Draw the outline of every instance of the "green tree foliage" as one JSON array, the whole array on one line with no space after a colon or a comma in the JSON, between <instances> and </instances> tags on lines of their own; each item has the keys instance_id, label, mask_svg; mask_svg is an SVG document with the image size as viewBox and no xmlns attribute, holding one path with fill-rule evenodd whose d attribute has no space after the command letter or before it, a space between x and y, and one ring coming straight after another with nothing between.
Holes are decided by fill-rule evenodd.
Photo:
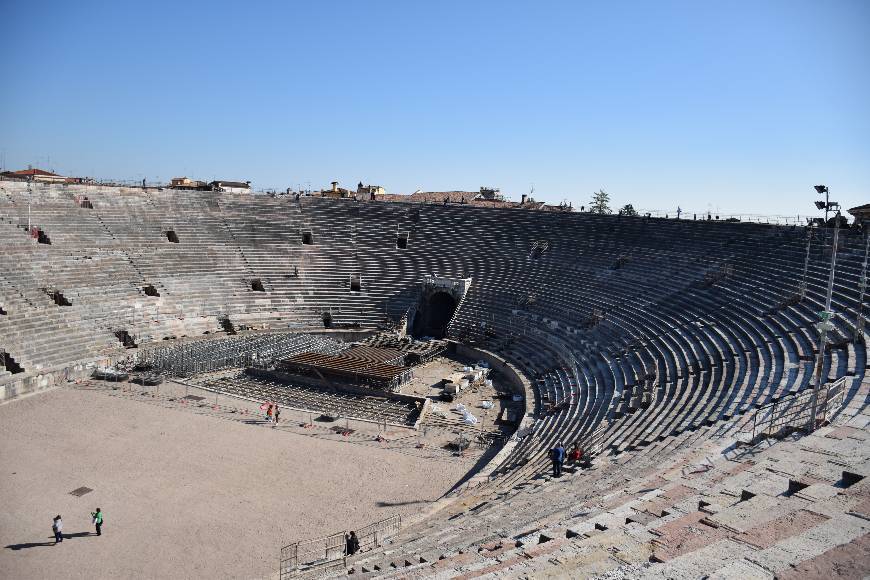
<instances>
[{"instance_id":1,"label":"green tree foliage","mask_svg":"<svg viewBox=\"0 0 870 580\"><path fill-rule=\"evenodd\" d=\"M609 214L613 212L609 206L610 201L609 194L602 189L597 192L594 192L590 204L590 212L600 214Z\"/></svg>"},{"instance_id":2,"label":"green tree foliage","mask_svg":"<svg viewBox=\"0 0 870 580\"><path fill-rule=\"evenodd\" d=\"M627 204L620 209L619 208L618 214L628 216L637 216L638 212L634 209L632 204Z\"/></svg>"}]
</instances>

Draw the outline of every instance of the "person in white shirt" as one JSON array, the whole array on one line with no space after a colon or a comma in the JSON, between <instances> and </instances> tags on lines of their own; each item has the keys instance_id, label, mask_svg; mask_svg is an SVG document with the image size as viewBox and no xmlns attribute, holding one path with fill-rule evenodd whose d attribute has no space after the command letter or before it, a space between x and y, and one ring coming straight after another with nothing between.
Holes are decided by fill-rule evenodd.
<instances>
[{"instance_id":1,"label":"person in white shirt","mask_svg":"<svg viewBox=\"0 0 870 580\"><path fill-rule=\"evenodd\" d=\"M63 541L63 534L62 536L63 524L61 515L56 515L53 521L52 528L54 533L55 539L55 543L59 543Z\"/></svg>"}]
</instances>

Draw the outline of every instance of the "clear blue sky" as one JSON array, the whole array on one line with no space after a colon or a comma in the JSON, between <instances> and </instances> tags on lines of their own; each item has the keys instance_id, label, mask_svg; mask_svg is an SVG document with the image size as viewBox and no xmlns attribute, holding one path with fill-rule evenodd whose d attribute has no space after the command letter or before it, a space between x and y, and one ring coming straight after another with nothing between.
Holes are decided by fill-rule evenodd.
<instances>
[{"instance_id":1,"label":"clear blue sky","mask_svg":"<svg viewBox=\"0 0 870 580\"><path fill-rule=\"evenodd\" d=\"M0 49L4 71L0 85L0 152L7 168L45 165L65 174L105 178L165 180L173 176L250 180L259 188L363 182L381 184L391 191L473 189L489 184L517 197L534 185L538 199L586 204L593 189L606 188L616 205L632 202L634 207L792 214L811 212L814 183L827 183L844 207L870 202L870 2L863 0L568 2L385 2L373 1L243 2L53 2L0 0Z\"/></svg>"}]
</instances>

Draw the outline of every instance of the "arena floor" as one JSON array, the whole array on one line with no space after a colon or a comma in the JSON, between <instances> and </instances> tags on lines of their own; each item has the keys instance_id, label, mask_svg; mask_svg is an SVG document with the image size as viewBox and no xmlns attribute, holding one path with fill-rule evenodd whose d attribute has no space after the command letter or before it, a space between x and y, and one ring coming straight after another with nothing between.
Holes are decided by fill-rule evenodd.
<instances>
[{"instance_id":1,"label":"arena floor","mask_svg":"<svg viewBox=\"0 0 870 580\"><path fill-rule=\"evenodd\" d=\"M280 546L291 541L359 527L396 513L406 516L420 513L472 468L476 459L453 457L437 449L417 449L414 432L387 432L387 443L376 442L369 433L344 438L321 426L305 429L291 417L279 428L269 428L255 413L256 409L227 411L202 402L200 406L182 406L165 394L176 386L166 385L158 397L98 384L65 387L0 406L0 546L0 578L258 578L275 576ZM63 515L67 540L54 546L51 524L54 514ZM89 513L98 506L104 510L103 536L94 536ZM84 486L94 489L80 498L69 492Z\"/></svg>"}]
</instances>

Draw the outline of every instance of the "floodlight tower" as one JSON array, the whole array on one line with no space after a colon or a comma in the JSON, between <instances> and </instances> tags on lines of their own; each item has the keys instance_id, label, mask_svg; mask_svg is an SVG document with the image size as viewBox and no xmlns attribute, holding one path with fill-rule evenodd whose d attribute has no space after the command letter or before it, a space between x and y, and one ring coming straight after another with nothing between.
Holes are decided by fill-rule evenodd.
<instances>
[{"instance_id":1,"label":"floodlight tower","mask_svg":"<svg viewBox=\"0 0 870 580\"><path fill-rule=\"evenodd\" d=\"M825 210L825 227L827 227L829 211L834 208L839 208L839 204L835 201L831 202L829 198L829 188L824 185L817 185L813 188L820 194L824 193L826 197L824 201L819 200L815 202L816 208Z\"/></svg>"},{"instance_id":2,"label":"floodlight tower","mask_svg":"<svg viewBox=\"0 0 870 580\"><path fill-rule=\"evenodd\" d=\"M821 386L824 361L824 354L827 341L827 332L833 328L831 320L833 316L831 309L838 243L840 218L840 212L838 207L835 220L831 254L831 259L825 306L824 310L819 313L820 321L816 326L819 331L819 341L815 372L815 380L811 402L810 422L807 428L810 432L814 431L817 423L818 401ZM831 204L827 198L828 187L818 184L815 188L818 193L826 192L825 210L827 215L828 209ZM817 208L820 202L816 202Z\"/></svg>"}]
</instances>

